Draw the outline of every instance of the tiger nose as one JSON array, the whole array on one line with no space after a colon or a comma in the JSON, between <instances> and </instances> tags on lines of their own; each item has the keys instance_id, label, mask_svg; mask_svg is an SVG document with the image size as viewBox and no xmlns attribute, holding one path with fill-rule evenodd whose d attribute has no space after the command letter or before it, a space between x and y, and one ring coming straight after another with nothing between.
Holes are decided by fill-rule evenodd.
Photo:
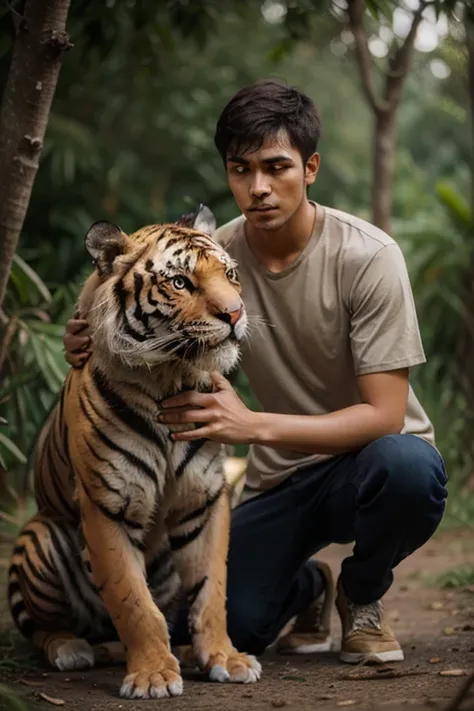
<instances>
[{"instance_id":1,"label":"tiger nose","mask_svg":"<svg viewBox=\"0 0 474 711\"><path fill-rule=\"evenodd\" d=\"M233 326L236 324L242 314L242 305L236 308L228 311L221 312L216 314L216 317Z\"/></svg>"}]
</instances>

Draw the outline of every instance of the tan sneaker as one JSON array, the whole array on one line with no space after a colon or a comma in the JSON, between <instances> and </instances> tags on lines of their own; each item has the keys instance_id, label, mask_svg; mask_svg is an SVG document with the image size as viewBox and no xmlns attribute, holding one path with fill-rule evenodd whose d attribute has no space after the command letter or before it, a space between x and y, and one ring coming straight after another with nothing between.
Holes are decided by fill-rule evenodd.
<instances>
[{"instance_id":1,"label":"tan sneaker","mask_svg":"<svg viewBox=\"0 0 474 711\"><path fill-rule=\"evenodd\" d=\"M337 589L336 607L340 616L342 627L342 637L340 658L344 662L356 664L360 662L373 663L383 663L403 660L405 656L391 629L384 620L383 605L380 600L366 605L359 605L351 601L345 594L342 587L341 579L339 577Z\"/></svg>"},{"instance_id":2,"label":"tan sneaker","mask_svg":"<svg viewBox=\"0 0 474 711\"><path fill-rule=\"evenodd\" d=\"M335 586L331 568L325 563L310 559L309 564L319 569L325 580L325 589L317 599L297 616L291 622L284 630L276 644L276 650L282 654L309 654L331 651L332 641L330 631L330 620L335 598Z\"/></svg>"}]
</instances>

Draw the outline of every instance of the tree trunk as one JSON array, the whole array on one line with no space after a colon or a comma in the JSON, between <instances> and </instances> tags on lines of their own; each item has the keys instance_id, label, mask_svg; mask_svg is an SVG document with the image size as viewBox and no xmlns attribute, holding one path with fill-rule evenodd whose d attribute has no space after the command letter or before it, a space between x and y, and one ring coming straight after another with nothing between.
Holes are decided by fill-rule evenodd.
<instances>
[{"instance_id":1,"label":"tree trunk","mask_svg":"<svg viewBox=\"0 0 474 711\"><path fill-rule=\"evenodd\" d=\"M372 220L375 225L389 234L391 233L392 189L394 164L396 119L396 110L388 109L383 111L379 111L375 114L372 179Z\"/></svg>"},{"instance_id":2,"label":"tree trunk","mask_svg":"<svg viewBox=\"0 0 474 711\"><path fill-rule=\"evenodd\" d=\"M471 11L467 10L465 22L466 32L467 55L468 57L467 63L468 75L468 93L470 109L471 127L471 159L470 163L471 167L471 211L474 218L474 8Z\"/></svg>"},{"instance_id":3,"label":"tree trunk","mask_svg":"<svg viewBox=\"0 0 474 711\"><path fill-rule=\"evenodd\" d=\"M20 236L38 166L50 110L58 78L64 51L71 46L65 29L70 0L26 0L24 18L17 31L12 60L0 110L0 309L3 302L12 262Z\"/></svg>"}]
</instances>

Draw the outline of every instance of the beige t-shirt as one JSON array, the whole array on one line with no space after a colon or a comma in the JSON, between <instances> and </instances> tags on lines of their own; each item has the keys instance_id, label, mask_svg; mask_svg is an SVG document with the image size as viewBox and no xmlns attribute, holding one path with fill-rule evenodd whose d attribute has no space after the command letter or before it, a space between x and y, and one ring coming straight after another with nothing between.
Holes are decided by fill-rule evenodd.
<instances>
[{"instance_id":1,"label":"beige t-shirt","mask_svg":"<svg viewBox=\"0 0 474 711\"><path fill-rule=\"evenodd\" d=\"M243 299L252 325L248 344L244 345L242 365L254 393L263 411L286 414L323 415L361 402L355 376L413 366L425 362L412 292L403 255L397 243L385 233L367 222L340 211L324 207L324 226L315 229L304 250L290 266L278 273L269 272L251 252L244 234L245 217L241 216L219 228L213 235L238 262ZM331 455L312 455L253 444L250 448L246 483L251 489L264 490L275 486L304 464L321 461ZM434 430L411 387L403 432L417 434L434 445Z\"/></svg>"}]
</instances>

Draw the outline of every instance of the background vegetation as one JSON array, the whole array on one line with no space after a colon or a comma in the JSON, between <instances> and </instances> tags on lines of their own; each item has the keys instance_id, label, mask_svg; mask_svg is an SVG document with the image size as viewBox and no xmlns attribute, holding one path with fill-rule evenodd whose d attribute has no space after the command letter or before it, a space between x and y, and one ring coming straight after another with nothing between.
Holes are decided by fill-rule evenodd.
<instances>
[{"instance_id":1,"label":"background vegetation","mask_svg":"<svg viewBox=\"0 0 474 711\"><path fill-rule=\"evenodd\" d=\"M205 0L163 2L115 0L99 3L72 0L67 27L73 47L64 57L38 172L0 316L0 411L6 423L0 428L0 510L12 514L28 490L27 461L36 434L57 394L66 370L62 349L63 326L73 311L78 288L91 267L82 241L87 228L97 219L111 219L129 231L151 221L172 220L200 200L214 209L219 225L237 214L213 140L214 122L226 102L238 88L258 78L277 75L311 95L322 115L321 172L310 195L319 202L371 219L378 174L374 167L374 129L378 119L362 87L360 62L345 3L280 0L238 2ZM469 520L469 492L474 488L472 426L474 403L473 295L472 140L469 117L469 10L464 2L427 2L413 42L414 50L396 113L397 124L392 190L391 231L403 248L410 269L428 363L413 374L413 385L436 426L439 447L446 459L451 478L450 515ZM373 88L382 99L419 2L413 0L361 3ZM0 97L6 82L22 3L0 4ZM239 392L252 406L256 406L242 373L238 381Z\"/></svg>"}]
</instances>

